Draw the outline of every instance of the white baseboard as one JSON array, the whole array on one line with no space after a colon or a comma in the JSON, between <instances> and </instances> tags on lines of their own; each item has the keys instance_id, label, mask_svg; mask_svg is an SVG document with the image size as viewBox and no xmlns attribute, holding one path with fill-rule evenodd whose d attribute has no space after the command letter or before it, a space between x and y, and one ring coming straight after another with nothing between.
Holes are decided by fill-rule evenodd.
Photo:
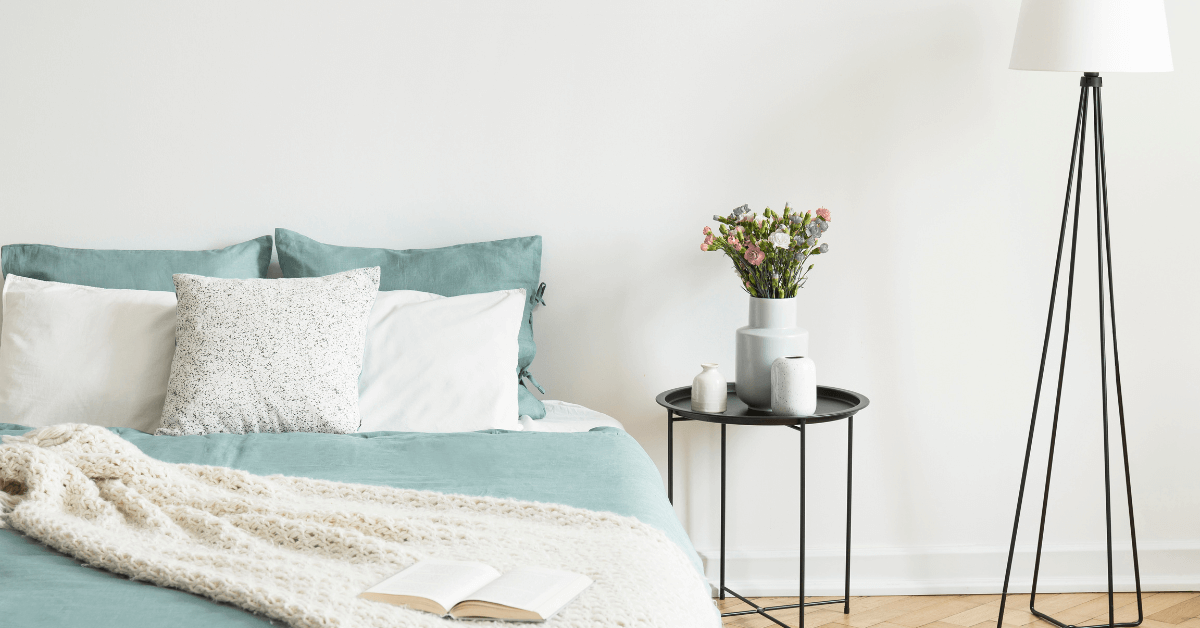
<instances>
[{"instance_id":1,"label":"white baseboard","mask_svg":"<svg viewBox=\"0 0 1200 628\"><path fill-rule=\"evenodd\" d=\"M1001 592L1008 547L943 546L920 548L854 548L851 570L851 595L981 594ZM798 591L798 551L731 550L727 551L726 586L746 596L796 596ZM1107 562L1103 545L1053 546L1044 549L1038 590L1046 593L1096 591L1107 590ZM1143 591L1200 591L1200 541L1140 544L1139 554ZM808 550L805 594L821 596L842 594L845 558L841 551L823 548ZM1029 592L1034 552L1032 547L1018 547L1009 592ZM1119 591L1134 591L1131 552L1128 548L1114 552L1114 586ZM715 585L719 577L719 551L708 549L700 551L709 580Z\"/></svg>"}]
</instances>

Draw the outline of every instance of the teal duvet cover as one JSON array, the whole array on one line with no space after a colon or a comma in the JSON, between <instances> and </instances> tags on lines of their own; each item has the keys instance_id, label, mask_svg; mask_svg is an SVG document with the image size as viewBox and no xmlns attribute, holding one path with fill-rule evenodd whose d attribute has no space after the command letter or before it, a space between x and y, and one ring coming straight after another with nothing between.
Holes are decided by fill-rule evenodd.
<instances>
[{"instance_id":1,"label":"teal duvet cover","mask_svg":"<svg viewBox=\"0 0 1200 628\"><path fill-rule=\"evenodd\" d=\"M580 433L537 433L497 431L447 434L383 432L345 435L307 433L158 437L122 427L112 429L152 457L168 462L226 466L264 475L281 474L337 481L557 503L632 516L663 531L680 546L699 569L700 562L666 498L658 470L637 442L622 430L606 427ZM203 628L265 625L267 619L181 591L158 587L88 567L10 529L0 529L0 626L29 627L146 628L150 627ZM28 428L0 423L0 436L23 434Z\"/></svg>"}]
</instances>

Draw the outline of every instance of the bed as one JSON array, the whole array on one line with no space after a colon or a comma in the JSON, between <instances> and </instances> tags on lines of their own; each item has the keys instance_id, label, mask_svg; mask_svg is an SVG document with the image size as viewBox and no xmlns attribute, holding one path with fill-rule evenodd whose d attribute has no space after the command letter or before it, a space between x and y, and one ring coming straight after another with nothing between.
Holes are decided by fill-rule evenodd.
<instances>
[{"instance_id":1,"label":"bed","mask_svg":"<svg viewBox=\"0 0 1200 628\"><path fill-rule=\"evenodd\" d=\"M276 234L213 251L109 251L20 244L0 247L4 284L0 304L0 485L0 555L0 623L24 626L238 626L287 621L290 625L391 625L379 609L342 612L361 590L357 580L407 562L395 558L409 547L444 539L441 552L466 560L515 560L586 570L602 579L556 626L624 623L689 626L717 621L698 557L667 499L658 469L618 420L574 403L539 400L531 391L542 388L528 371L535 354L531 314L543 302L539 236L422 250L366 249L326 245L280 228ZM383 531L361 543L392 555L359 554L290 571L244 562L288 548L293 541L318 554L356 534L353 524L309 544L313 537L286 530L291 504L264 516L280 535L252 544L226 544L226 518L245 514L203 499L178 506L169 524L141 516L143 497L193 499L196 484L162 484L171 473L163 463L214 467L201 473L275 475L310 480L250 479L232 488L236 503L250 504L262 482L313 487L324 481L373 486L329 489L383 495L369 507L339 501L313 522L316 528L389 508ZM479 504L495 504L495 519L472 519L440 537L413 523L462 518ZM51 513L54 495L86 496L100 490L102 507ZM215 541L216 554L171 545L181 534ZM407 625L442 625L409 609L399 609ZM405 512L397 494L430 490ZM283 279L266 278L272 251L277 252ZM66 441L70 453L49 452ZM319 612L297 607L324 602Z\"/></svg>"},{"instance_id":2,"label":"bed","mask_svg":"<svg viewBox=\"0 0 1200 628\"><path fill-rule=\"evenodd\" d=\"M154 458L166 461L228 466L260 474L288 474L330 480L559 503L632 516L658 528L675 541L699 569L699 559L667 500L658 470L638 443L612 418L578 405L549 401L545 418L533 422L535 431L492 431L448 434L381 432L341 435L311 433L185 436L154 436L126 428L111 428ZM179 628L264 625L268 619L181 591L135 582L102 570L82 567L79 562L8 529L0 529L0 616L15 626L89 626L99 628L171 625ZM0 424L0 436L24 434L29 429L14 424Z\"/></svg>"}]
</instances>

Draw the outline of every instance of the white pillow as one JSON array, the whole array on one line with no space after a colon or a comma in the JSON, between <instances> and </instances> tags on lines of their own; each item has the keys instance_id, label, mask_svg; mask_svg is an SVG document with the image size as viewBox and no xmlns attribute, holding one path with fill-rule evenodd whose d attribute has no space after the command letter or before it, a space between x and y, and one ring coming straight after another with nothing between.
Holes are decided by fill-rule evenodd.
<instances>
[{"instance_id":1,"label":"white pillow","mask_svg":"<svg viewBox=\"0 0 1200 628\"><path fill-rule=\"evenodd\" d=\"M361 424L358 431L462 432L490 429L520 430L516 387L519 334L525 302L524 288L450 297L405 290L379 292L372 312L362 374L359 385Z\"/></svg>"},{"instance_id":2,"label":"white pillow","mask_svg":"<svg viewBox=\"0 0 1200 628\"><path fill-rule=\"evenodd\" d=\"M378 266L314 278L260 279L219 279L186 274L174 274L178 307L175 350L159 435L304 431L311 432L352 433L359 427L358 379L362 369L365 334L378 289L380 270Z\"/></svg>"},{"instance_id":3,"label":"white pillow","mask_svg":"<svg viewBox=\"0 0 1200 628\"><path fill-rule=\"evenodd\" d=\"M0 306L4 312L0 343L0 421L38 427L67 422L133 428L152 433L159 425L175 343L176 296L172 292L96 288L27 278L10 274L4 283Z\"/></svg>"}]
</instances>

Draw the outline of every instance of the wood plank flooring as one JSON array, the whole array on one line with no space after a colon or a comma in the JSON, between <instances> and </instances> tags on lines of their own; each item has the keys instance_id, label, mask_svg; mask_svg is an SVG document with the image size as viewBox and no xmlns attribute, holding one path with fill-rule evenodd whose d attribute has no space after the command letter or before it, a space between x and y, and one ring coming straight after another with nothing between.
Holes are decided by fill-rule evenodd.
<instances>
[{"instance_id":1,"label":"wood plank flooring","mask_svg":"<svg viewBox=\"0 0 1200 628\"><path fill-rule=\"evenodd\" d=\"M851 614L843 614L841 605L816 606L805 609L805 628L839 628L844 625L853 628L996 628L1000 595L948 595L944 596L872 596L851 598ZM1159 592L1143 594L1144 628L1200 628L1200 592ZM1108 596L1103 593L1070 593L1066 594L1039 594L1037 601L1037 609L1068 624L1085 625L1108 623ZM1007 628L1056 628L1028 613L1029 595L1008 595L1003 626ZM1120 593L1113 597L1117 622L1134 621L1137 615L1136 599L1133 593ZM725 627L748 628L771 628L777 625L758 615L725 618ZM761 607L796 603L797 597L753 598ZM734 597L717 603L723 612L746 610L751 608ZM797 624L798 609L773 612L778 618L792 626ZM829 599L810 597L806 601Z\"/></svg>"}]
</instances>

